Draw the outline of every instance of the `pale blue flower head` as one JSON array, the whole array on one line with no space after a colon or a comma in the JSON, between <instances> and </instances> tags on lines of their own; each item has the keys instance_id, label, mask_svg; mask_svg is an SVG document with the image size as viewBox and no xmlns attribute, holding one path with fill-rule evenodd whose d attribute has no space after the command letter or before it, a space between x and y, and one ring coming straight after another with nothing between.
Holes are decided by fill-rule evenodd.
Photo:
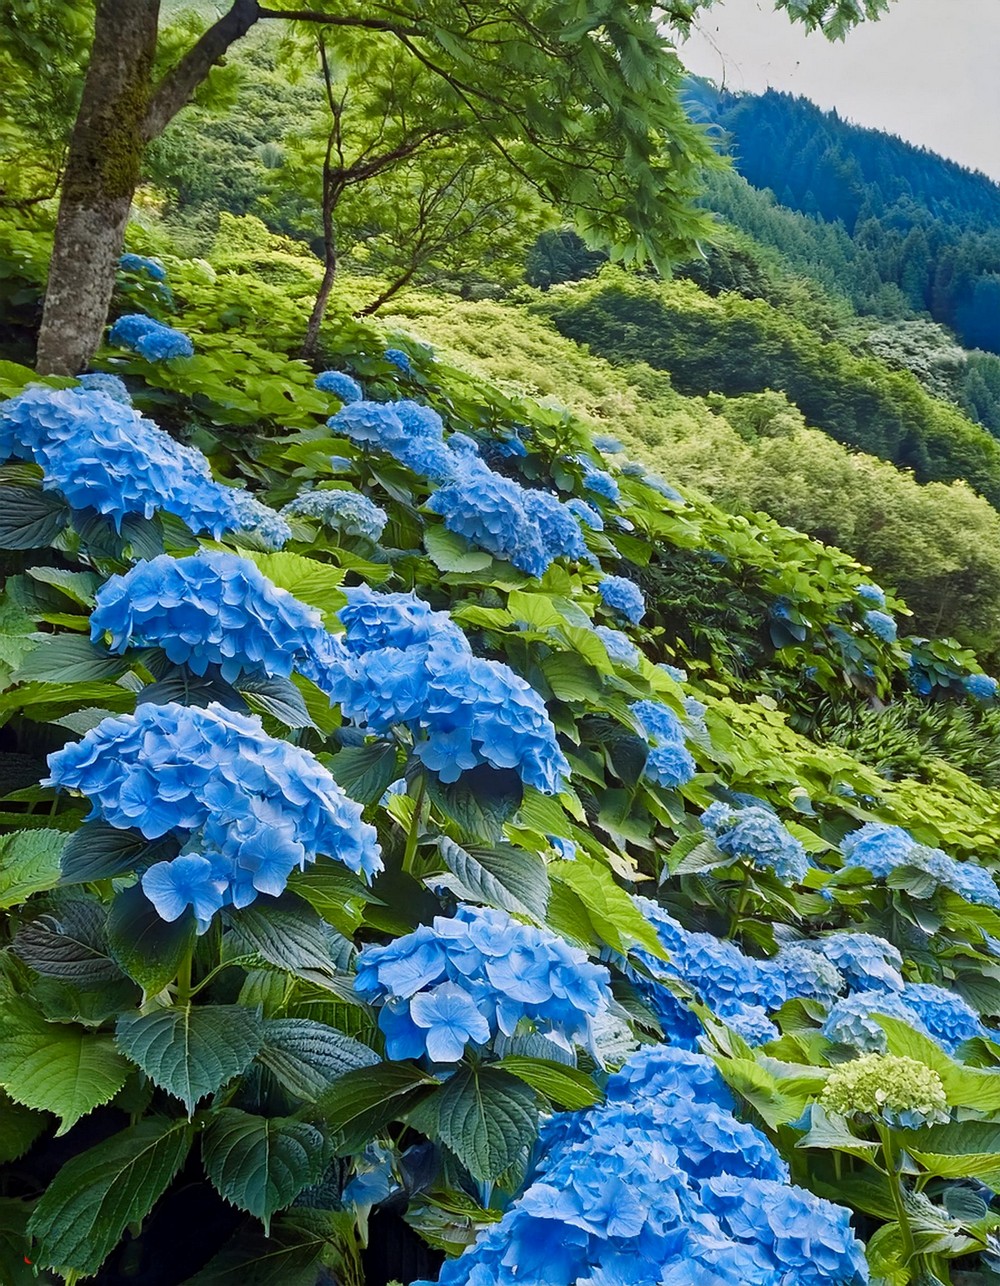
<instances>
[{"instance_id":1,"label":"pale blue flower head","mask_svg":"<svg viewBox=\"0 0 1000 1286\"><path fill-rule=\"evenodd\" d=\"M314 381L315 386L319 391L331 393L344 405L355 403L361 401L364 395L361 385L356 379L345 372L334 370L328 370L320 373Z\"/></svg>"},{"instance_id":2,"label":"pale blue flower head","mask_svg":"<svg viewBox=\"0 0 1000 1286\"><path fill-rule=\"evenodd\" d=\"M632 624L638 624L646 613L646 603L641 591L633 581L620 576L606 576L599 583L598 590L606 606Z\"/></svg>"},{"instance_id":3,"label":"pale blue flower head","mask_svg":"<svg viewBox=\"0 0 1000 1286\"><path fill-rule=\"evenodd\" d=\"M165 325L144 314L129 314L118 319L113 325L109 334L109 342L116 346L129 349L150 362L168 361L177 358L193 357L194 347L189 337L180 331Z\"/></svg>"}]
</instances>

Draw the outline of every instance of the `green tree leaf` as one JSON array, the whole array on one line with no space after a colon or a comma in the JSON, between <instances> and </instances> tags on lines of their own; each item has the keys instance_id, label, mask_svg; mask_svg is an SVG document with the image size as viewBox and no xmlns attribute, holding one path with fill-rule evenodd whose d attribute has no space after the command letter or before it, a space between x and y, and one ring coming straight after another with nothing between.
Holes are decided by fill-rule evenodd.
<instances>
[{"instance_id":1,"label":"green tree leaf","mask_svg":"<svg viewBox=\"0 0 1000 1286\"><path fill-rule=\"evenodd\" d=\"M504 824L511 819L521 804L522 790L520 779L514 770L496 770L484 764L463 773L455 783L442 783L430 773L426 777L428 798L458 827L464 839L473 842L495 843L502 839Z\"/></svg>"},{"instance_id":2,"label":"green tree leaf","mask_svg":"<svg viewBox=\"0 0 1000 1286\"><path fill-rule=\"evenodd\" d=\"M343 747L330 762L330 771L338 783L350 797L366 807L380 800L385 791L399 776L397 749L394 743L378 740L364 745Z\"/></svg>"},{"instance_id":3,"label":"green tree leaf","mask_svg":"<svg viewBox=\"0 0 1000 1286\"><path fill-rule=\"evenodd\" d=\"M215 1091L244 1071L259 1052L263 1041L263 1022L257 1013L241 1006L188 1006L160 1009L144 1014L123 1014L118 1021L116 1031L118 1046L130 1058L157 1084L181 1100L190 1114L199 1100Z\"/></svg>"},{"instance_id":4,"label":"green tree leaf","mask_svg":"<svg viewBox=\"0 0 1000 1286\"><path fill-rule=\"evenodd\" d=\"M273 1220L268 1234L259 1227L243 1229L199 1272L189 1280L188 1286L316 1286L319 1259L337 1236L335 1219L329 1212L297 1209Z\"/></svg>"},{"instance_id":5,"label":"green tree leaf","mask_svg":"<svg viewBox=\"0 0 1000 1286\"><path fill-rule=\"evenodd\" d=\"M0 1083L13 1101L37 1110L48 1111L61 1119L58 1134L66 1133L78 1119L111 1099L122 1087L130 1070L127 1062L116 1050L112 1039L109 1035L88 1033L75 1026L47 1023L26 1000L7 1001L0 1019Z\"/></svg>"},{"instance_id":6,"label":"green tree leaf","mask_svg":"<svg viewBox=\"0 0 1000 1286\"><path fill-rule=\"evenodd\" d=\"M384 1062L375 1067L349 1072L339 1078L318 1100L309 1114L326 1125L329 1129L345 1136L340 1152L349 1151L355 1140L361 1140L360 1147L382 1126L396 1119L419 1096L438 1084L436 1080L414 1064L407 1062Z\"/></svg>"},{"instance_id":7,"label":"green tree leaf","mask_svg":"<svg viewBox=\"0 0 1000 1286\"><path fill-rule=\"evenodd\" d=\"M322 919L307 901L287 891L278 898L268 898L266 904L259 903L227 913L227 919L239 944L241 953L254 952L276 967L298 973L308 970L331 974L349 969L354 953L353 944Z\"/></svg>"},{"instance_id":8,"label":"green tree leaf","mask_svg":"<svg viewBox=\"0 0 1000 1286\"><path fill-rule=\"evenodd\" d=\"M590 1076L579 1070L553 1061L511 1054L501 1059L497 1066L517 1077L550 1100L557 1107L571 1111L588 1108L600 1101L600 1095Z\"/></svg>"},{"instance_id":9,"label":"green tree leaf","mask_svg":"<svg viewBox=\"0 0 1000 1286\"><path fill-rule=\"evenodd\" d=\"M105 911L99 902L75 898L65 902L53 913L40 916L23 924L15 937L13 946L16 954L37 972L47 977L69 982L81 987L89 987L121 979L121 970L109 953L105 931Z\"/></svg>"},{"instance_id":10,"label":"green tree leaf","mask_svg":"<svg viewBox=\"0 0 1000 1286\"><path fill-rule=\"evenodd\" d=\"M324 1133L310 1123L286 1118L268 1118L225 1107L212 1115L205 1129L202 1145L202 1157L209 1180L225 1200L261 1219L267 1232L272 1214L289 1205L304 1188L320 1181L330 1157L330 1145Z\"/></svg>"},{"instance_id":11,"label":"green tree leaf","mask_svg":"<svg viewBox=\"0 0 1000 1286\"><path fill-rule=\"evenodd\" d=\"M537 1102L533 1090L509 1073L485 1065L475 1068L462 1068L453 1075L436 1097L438 1129L441 1140L457 1157L475 1178L484 1181L495 1180L517 1160L523 1149L530 1148L537 1132Z\"/></svg>"},{"instance_id":12,"label":"green tree leaf","mask_svg":"<svg viewBox=\"0 0 1000 1286\"><path fill-rule=\"evenodd\" d=\"M427 527L424 533L424 545L431 560L441 572L447 573L483 571L489 567L493 560L489 553L475 548L465 537L450 531L442 525L433 525Z\"/></svg>"},{"instance_id":13,"label":"green tree leaf","mask_svg":"<svg viewBox=\"0 0 1000 1286\"><path fill-rule=\"evenodd\" d=\"M440 837L437 846L448 868L456 878L457 884L454 888L456 895L544 922L550 889L545 863L536 855L509 845L464 848L446 837Z\"/></svg>"},{"instance_id":14,"label":"green tree leaf","mask_svg":"<svg viewBox=\"0 0 1000 1286\"><path fill-rule=\"evenodd\" d=\"M56 634L47 636L25 658L12 678L14 682L47 681L63 683L90 682L117 678L128 669L128 662L96 647L88 637L76 634Z\"/></svg>"},{"instance_id":15,"label":"green tree leaf","mask_svg":"<svg viewBox=\"0 0 1000 1286\"><path fill-rule=\"evenodd\" d=\"M61 854L61 884L87 883L116 877L145 867L158 860L168 860L177 854L179 844L172 836L154 841L147 840L137 831L119 829L99 820L87 822L71 835Z\"/></svg>"},{"instance_id":16,"label":"green tree leaf","mask_svg":"<svg viewBox=\"0 0 1000 1286\"><path fill-rule=\"evenodd\" d=\"M71 512L60 494L34 487L0 485L0 549L23 550L41 548L50 545L67 525Z\"/></svg>"},{"instance_id":17,"label":"green tree leaf","mask_svg":"<svg viewBox=\"0 0 1000 1286\"><path fill-rule=\"evenodd\" d=\"M141 1222L184 1164L194 1133L188 1122L158 1118L144 1120L67 1161L36 1205L27 1232L36 1239L35 1261L42 1267L73 1270L86 1277L96 1273L129 1225Z\"/></svg>"},{"instance_id":18,"label":"green tree leaf","mask_svg":"<svg viewBox=\"0 0 1000 1286\"><path fill-rule=\"evenodd\" d=\"M53 888L59 881L61 855L68 839L64 832L43 828L0 836L0 909L8 909L25 901L31 894Z\"/></svg>"},{"instance_id":19,"label":"green tree leaf","mask_svg":"<svg viewBox=\"0 0 1000 1286\"><path fill-rule=\"evenodd\" d=\"M257 1060L269 1069L286 1090L300 1100L315 1101L341 1076L348 1072L373 1066L382 1061L371 1048L337 1030L322 1023L302 1018L269 1019L264 1025L264 1041Z\"/></svg>"},{"instance_id":20,"label":"green tree leaf","mask_svg":"<svg viewBox=\"0 0 1000 1286\"><path fill-rule=\"evenodd\" d=\"M548 867L551 878L569 886L583 903L596 930L608 945L621 952L626 952L633 944L641 946L659 958L667 958L655 931L626 893L616 882L610 871L593 860L579 854L574 860L553 863Z\"/></svg>"},{"instance_id":21,"label":"green tree leaf","mask_svg":"<svg viewBox=\"0 0 1000 1286\"><path fill-rule=\"evenodd\" d=\"M47 1116L15 1102L4 1091L0 1090L0 1165L15 1160L25 1153L34 1141L48 1126L50 1122Z\"/></svg>"}]
</instances>

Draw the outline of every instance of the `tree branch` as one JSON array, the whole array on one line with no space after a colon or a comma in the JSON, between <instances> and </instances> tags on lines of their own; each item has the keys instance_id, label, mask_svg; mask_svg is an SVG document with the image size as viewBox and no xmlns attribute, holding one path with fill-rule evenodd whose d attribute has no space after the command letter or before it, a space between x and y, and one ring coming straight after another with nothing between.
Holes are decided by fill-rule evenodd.
<instances>
[{"instance_id":1,"label":"tree branch","mask_svg":"<svg viewBox=\"0 0 1000 1286\"><path fill-rule=\"evenodd\" d=\"M191 48L162 78L152 93L144 124L144 137L149 141L159 136L176 114L187 105L213 66L237 40L241 38L261 17L271 15L261 9L257 0L233 0L232 8L209 27Z\"/></svg>"}]
</instances>

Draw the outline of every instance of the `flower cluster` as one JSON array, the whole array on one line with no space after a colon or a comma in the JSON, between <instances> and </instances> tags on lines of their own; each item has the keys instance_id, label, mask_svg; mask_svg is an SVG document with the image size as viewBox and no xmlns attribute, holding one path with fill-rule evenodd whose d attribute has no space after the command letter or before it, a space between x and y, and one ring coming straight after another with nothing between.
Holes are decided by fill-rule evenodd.
<instances>
[{"instance_id":1,"label":"flower cluster","mask_svg":"<svg viewBox=\"0 0 1000 1286\"><path fill-rule=\"evenodd\" d=\"M114 575L99 589L91 619L91 636L95 642L109 635L110 651L120 653L131 647L160 647L173 664L184 665L200 676L215 665L227 682L234 682L244 675L288 677L298 661L312 653L323 627L319 613L272 584L251 561L229 553L205 550L179 560L166 555L138 563L124 575Z\"/></svg>"},{"instance_id":2,"label":"flower cluster","mask_svg":"<svg viewBox=\"0 0 1000 1286\"><path fill-rule=\"evenodd\" d=\"M584 524L593 530L600 531L604 528L603 519L598 511L581 499L573 497L565 502L565 507Z\"/></svg>"},{"instance_id":3,"label":"flower cluster","mask_svg":"<svg viewBox=\"0 0 1000 1286\"><path fill-rule=\"evenodd\" d=\"M347 373L335 370L328 370L321 373L314 382L315 386L319 391L332 393L344 405L360 402L363 398L363 391L359 382Z\"/></svg>"},{"instance_id":4,"label":"flower cluster","mask_svg":"<svg viewBox=\"0 0 1000 1286\"><path fill-rule=\"evenodd\" d=\"M676 788L689 782L696 772L696 765L685 745L685 730L679 718L666 704L649 700L643 700L633 704L631 708L650 745L643 775L665 788Z\"/></svg>"},{"instance_id":5,"label":"flower cluster","mask_svg":"<svg viewBox=\"0 0 1000 1286\"><path fill-rule=\"evenodd\" d=\"M901 954L894 945L876 935L854 932L840 932L826 935L809 941L806 946L820 953L840 971L850 989L868 991L899 991L903 986L901 971L903 962Z\"/></svg>"},{"instance_id":6,"label":"flower cluster","mask_svg":"<svg viewBox=\"0 0 1000 1286\"><path fill-rule=\"evenodd\" d=\"M390 1059L427 1057L435 1063L458 1062L468 1041L483 1046L499 1032L511 1037L522 1021L566 1050L578 1043L592 1046L592 1021L607 1010L610 999L608 971L587 961L586 954L546 930L514 921L506 912L461 905L453 918L442 917L384 946L367 946L358 957L355 987L361 997L380 1004L379 1021Z\"/></svg>"},{"instance_id":7,"label":"flower cluster","mask_svg":"<svg viewBox=\"0 0 1000 1286\"><path fill-rule=\"evenodd\" d=\"M80 375L76 377L79 385L82 389L94 392L102 392L112 399L126 406L132 406L131 397L125 384L119 377L108 373L100 372L95 372Z\"/></svg>"},{"instance_id":8,"label":"flower cluster","mask_svg":"<svg viewBox=\"0 0 1000 1286\"><path fill-rule=\"evenodd\" d=\"M166 361L180 357L190 357L194 355L194 347L189 337L180 331L165 325L144 314L135 313L123 316L114 323L109 334L109 342L116 346L129 349L150 362Z\"/></svg>"},{"instance_id":9,"label":"flower cluster","mask_svg":"<svg viewBox=\"0 0 1000 1286\"><path fill-rule=\"evenodd\" d=\"M892 1126L914 1129L948 1120L950 1115L944 1088L937 1072L909 1057L869 1054L834 1067L824 1087L819 1103L828 1111L846 1117L860 1116L883 1121Z\"/></svg>"},{"instance_id":10,"label":"flower cluster","mask_svg":"<svg viewBox=\"0 0 1000 1286\"><path fill-rule=\"evenodd\" d=\"M613 476L605 470L599 469L586 455L577 455L575 460L582 470L584 488L614 504L620 500L620 488Z\"/></svg>"},{"instance_id":11,"label":"flower cluster","mask_svg":"<svg viewBox=\"0 0 1000 1286\"><path fill-rule=\"evenodd\" d=\"M291 538L291 528L283 516L258 500L249 491L234 488L230 490L227 498L232 516L231 530L252 533L269 550L280 550Z\"/></svg>"},{"instance_id":12,"label":"flower cluster","mask_svg":"<svg viewBox=\"0 0 1000 1286\"><path fill-rule=\"evenodd\" d=\"M303 492L283 507L281 514L287 517L307 516L317 519L326 527L348 536L362 536L374 542L380 538L388 520L387 513L361 493L351 490L312 490Z\"/></svg>"},{"instance_id":13,"label":"flower cluster","mask_svg":"<svg viewBox=\"0 0 1000 1286\"><path fill-rule=\"evenodd\" d=\"M143 875L143 888L163 919L174 920L191 905L202 930L222 905L247 906L259 893L279 895L292 871L325 854L369 878L382 867L375 829L363 821L361 807L347 797L322 765L307 751L266 735L258 718L238 715L214 703L206 708L142 703L134 715L107 718L80 740L49 756L49 785L81 792L93 802L92 814L121 829L137 828L148 840L172 834L186 845L180 857L151 866Z\"/></svg>"},{"instance_id":14,"label":"flower cluster","mask_svg":"<svg viewBox=\"0 0 1000 1286\"><path fill-rule=\"evenodd\" d=\"M703 826L712 836L718 848L735 861L746 861L756 866L772 870L781 881L801 882L809 868L809 859L801 843L788 831L774 812L762 804L736 808L717 801L707 809L701 819Z\"/></svg>"},{"instance_id":15,"label":"flower cluster","mask_svg":"<svg viewBox=\"0 0 1000 1286\"><path fill-rule=\"evenodd\" d=\"M989 703L996 700L998 691L998 681L991 676L981 673L973 673L966 676L963 680L963 687L966 693L977 701L984 703Z\"/></svg>"},{"instance_id":16,"label":"flower cluster","mask_svg":"<svg viewBox=\"0 0 1000 1286\"><path fill-rule=\"evenodd\" d=\"M409 356L405 351L395 348L389 348L384 351L383 358L393 365L405 375L409 375L413 373L413 368L411 360Z\"/></svg>"},{"instance_id":17,"label":"flower cluster","mask_svg":"<svg viewBox=\"0 0 1000 1286\"><path fill-rule=\"evenodd\" d=\"M897 638L897 624L893 617L887 613L878 609L872 609L865 612L863 620L867 628L881 640L886 643L894 643Z\"/></svg>"},{"instance_id":18,"label":"flower cluster","mask_svg":"<svg viewBox=\"0 0 1000 1286\"><path fill-rule=\"evenodd\" d=\"M464 635L444 613L435 613L413 594L375 594L366 587L347 589L348 605L338 613L346 628L345 636L328 641L328 657L307 672L343 710L346 718L375 732L384 732L396 724L408 725L414 738L416 756L444 782L455 782L462 772L481 764L517 771L524 782L546 793L557 793L570 772L541 698L529 684L504 664L474 657Z\"/></svg>"},{"instance_id":19,"label":"flower cluster","mask_svg":"<svg viewBox=\"0 0 1000 1286\"><path fill-rule=\"evenodd\" d=\"M160 283L165 282L167 274L162 264L153 259L134 253L124 253L119 260L119 268L123 271L146 276L151 280Z\"/></svg>"},{"instance_id":20,"label":"flower cluster","mask_svg":"<svg viewBox=\"0 0 1000 1286\"><path fill-rule=\"evenodd\" d=\"M594 632L604 645L612 662L631 668L638 668L641 660L641 653L622 631L599 625L594 628Z\"/></svg>"},{"instance_id":21,"label":"flower cluster","mask_svg":"<svg viewBox=\"0 0 1000 1286\"><path fill-rule=\"evenodd\" d=\"M865 583L857 586L856 591L858 598L870 608L884 608L886 604L885 592L876 584Z\"/></svg>"},{"instance_id":22,"label":"flower cluster","mask_svg":"<svg viewBox=\"0 0 1000 1286\"><path fill-rule=\"evenodd\" d=\"M878 879L885 879L899 866L913 867L931 876L936 885L950 890L971 903L1000 909L1000 891L989 871L973 862L958 862L939 849L920 845L902 828L883 823L868 823L843 839L841 847L847 868L862 867Z\"/></svg>"},{"instance_id":23,"label":"flower cluster","mask_svg":"<svg viewBox=\"0 0 1000 1286\"><path fill-rule=\"evenodd\" d=\"M43 487L61 492L73 509L93 509L112 518L118 530L126 514L141 514L149 519L158 509L177 515L195 532L206 531L217 537L240 526L233 505L234 491L213 481L207 459L195 449L181 445L123 401L96 387L59 390L35 385L0 406L0 459L13 455L34 461L43 470Z\"/></svg>"},{"instance_id":24,"label":"flower cluster","mask_svg":"<svg viewBox=\"0 0 1000 1286\"><path fill-rule=\"evenodd\" d=\"M642 593L633 581L619 576L606 576L599 582L598 589L605 606L632 624L638 624L646 613L646 604Z\"/></svg>"},{"instance_id":25,"label":"flower cluster","mask_svg":"<svg viewBox=\"0 0 1000 1286\"><path fill-rule=\"evenodd\" d=\"M884 1053L888 1047L886 1033L877 1020L876 1015L882 1015L905 1021L923 1034L927 1034L916 1014L898 991L873 990L855 992L837 1001L831 1008L822 1027L822 1034L836 1043L848 1046L861 1053Z\"/></svg>"},{"instance_id":26,"label":"flower cluster","mask_svg":"<svg viewBox=\"0 0 1000 1286\"><path fill-rule=\"evenodd\" d=\"M785 1165L760 1131L735 1119L727 1091L709 1058L662 1047L636 1054L608 1083L608 1103L585 1113L561 1114L543 1132L541 1152L526 1192L461 1257L444 1264L439 1286L771 1286L781 1282L804 1286L861 1286L869 1280L863 1252L850 1227L849 1212L790 1185Z\"/></svg>"}]
</instances>

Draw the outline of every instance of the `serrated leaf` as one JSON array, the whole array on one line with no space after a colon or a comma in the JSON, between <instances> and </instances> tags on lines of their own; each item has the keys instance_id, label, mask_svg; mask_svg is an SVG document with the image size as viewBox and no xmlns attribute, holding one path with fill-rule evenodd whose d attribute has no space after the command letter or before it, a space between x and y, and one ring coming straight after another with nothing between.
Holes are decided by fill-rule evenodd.
<instances>
[{"instance_id":1,"label":"serrated leaf","mask_svg":"<svg viewBox=\"0 0 1000 1286\"><path fill-rule=\"evenodd\" d=\"M553 653L544 659L541 668L555 696L564 702L592 702L598 700L601 694L601 677L596 669L578 655L571 653Z\"/></svg>"},{"instance_id":2,"label":"serrated leaf","mask_svg":"<svg viewBox=\"0 0 1000 1286\"><path fill-rule=\"evenodd\" d=\"M285 1216L275 1219L268 1233L254 1227L241 1230L202 1270L189 1280L187 1286L316 1286L317 1266L324 1249L338 1237L331 1212L296 1209Z\"/></svg>"},{"instance_id":3,"label":"serrated leaf","mask_svg":"<svg viewBox=\"0 0 1000 1286\"><path fill-rule=\"evenodd\" d=\"M544 862L536 855L509 845L499 845L495 848L475 847L463 848L445 836L438 840L438 848L447 866L473 900L544 922L550 889L550 883Z\"/></svg>"},{"instance_id":4,"label":"serrated leaf","mask_svg":"<svg viewBox=\"0 0 1000 1286\"><path fill-rule=\"evenodd\" d=\"M88 1033L77 1027L46 1023L26 1001L7 1002L0 1023L0 1083L14 1101L38 1110L51 1112L62 1121L58 1133L63 1134L81 1117L110 1100L122 1087L130 1070L127 1061L119 1055L110 1036Z\"/></svg>"},{"instance_id":5,"label":"serrated leaf","mask_svg":"<svg viewBox=\"0 0 1000 1286\"><path fill-rule=\"evenodd\" d=\"M137 831L119 829L100 821L89 821L70 836L61 854L61 883L66 884L77 884L112 878L141 869L159 860L168 860L177 855L178 843L172 836L150 842Z\"/></svg>"},{"instance_id":6,"label":"serrated leaf","mask_svg":"<svg viewBox=\"0 0 1000 1286\"><path fill-rule=\"evenodd\" d=\"M0 549L25 550L45 547L51 544L67 525L71 512L61 495L34 487L3 485L0 489Z\"/></svg>"},{"instance_id":7,"label":"serrated leaf","mask_svg":"<svg viewBox=\"0 0 1000 1286\"><path fill-rule=\"evenodd\" d=\"M450 531L442 525L433 525L426 528L424 534L424 545L431 560L439 571L446 573L469 572L483 571L490 566L493 560L490 554L473 546L465 537Z\"/></svg>"},{"instance_id":8,"label":"serrated leaf","mask_svg":"<svg viewBox=\"0 0 1000 1286\"><path fill-rule=\"evenodd\" d=\"M537 1104L534 1092L524 1083L508 1073L488 1066L462 1068L453 1075L436 1097L438 1128L441 1140L474 1177L482 1181L495 1181L531 1146L537 1133Z\"/></svg>"},{"instance_id":9,"label":"serrated leaf","mask_svg":"<svg viewBox=\"0 0 1000 1286\"><path fill-rule=\"evenodd\" d=\"M535 1090L543 1094L555 1105L566 1110L578 1110L590 1107L599 1101L600 1095L591 1078L585 1073L557 1062L516 1055L507 1055L496 1065L517 1077Z\"/></svg>"},{"instance_id":10,"label":"serrated leaf","mask_svg":"<svg viewBox=\"0 0 1000 1286\"><path fill-rule=\"evenodd\" d=\"M308 864L304 871L294 871L288 881L288 891L306 900L320 916L349 938L362 923L366 905L380 902L356 874L337 861L321 856L313 863Z\"/></svg>"},{"instance_id":11,"label":"serrated leaf","mask_svg":"<svg viewBox=\"0 0 1000 1286\"><path fill-rule=\"evenodd\" d=\"M193 1131L186 1122L161 1118L144 1120L67 1161L41 1197L28 1224L28 1232L36 1239L35 1262L56 1269L72 1269L83 1277L96 1273L129 1225L141 1222L181 1168L189 1150Z\"/></svg>"},{"instance_id":12,"label":"serrated leaf","mask_svg":"<svg viewBox=\"0 0 1000 1286\"><path fill-rule=\"evenodd\" d=\"M119 1048L158 1085L182 1101L190 1114L199 1100L217 1090L245 1070L260 1050L263 1040L263 1024L259 1014L238 1005L192 1006L188 1005L156 1010L146 1014L123 1014L117 1023L116 1035Z\"/></svg>"},{"instance_id":13,"label":"serrated leaf","mask_svg":"<svg viewBox=\"0 0 1000 1286\"><path fill-rule=\"evenodd\" d=\"M0 1164L16 1160L26 1152L34 1141L48 1126L50 1122L47 1116L12 1100L4 1091L0 1090Z\"/></svg>"},{"instance_id":14,"label":"serrated leaf","mask_svg":"<svg viewBox=\"0 0 1000 1286\"><path fill-rule=\"evenodd\" d=\"M205 1129L202 1145L203 1164L210 1181L224 1199L262 1220L266 1231L275 1212L288 1206L303 1189L318 1182L322 1177L330 1156L330 1147L326 1136L316 1126L289 1118L267 1118L225 1107L212 1115Z\"/></svg>"},{"instance_id":15,"label":"serrated leaf","mask_svg":"<svg viewBox=\"0 0 1000 1286\"><path fill-rule=\"evenodd\" d=\"M458 827L464 839L471 842L494 843L502 838L504 824L512 818L521 804L523 793L520 777L512 770L497 770L485 765L481 765L462 774L455 783L442 783L431 774L426 777L428 799L452 822Z\"/></svg>"},{"instance_id":16,"label":"serrated leaf","mask_svg":"<svg viewBox=\"0 0 1000 1286\"><path fill-rule=\"evenodd\" d=\"M325 1024L302 1018L284 1018L265 1021L264 1041L257 1060L268 1068L289 1093L301 1100L313 1102L328 1089L334 1081L348 1072L376 1065L380 1062L378 1055L366 1045Z\"/></svg>"},{"instance_id":17,"label":"serrated leaf","mask_svg":"<svg viewBox=\"0 0 1000 1286\"><path fill-rule=\"evenodd\" d=\"M286 891L278 898L268 898L266 904L257 903L238 911L227 911L226 918L244 950L256 953L276 967L293 972L310 969L333 973L349 969L354 953L353 945L322 919L308 902Z\"/></svg>"},{"instance_id":18,"label":"serrated leaf","mask_svg":"<svg viewBox=\"0 0 1000 1286\"><path fill-rule=\"evenodd\" d=\"M733 858L723 853L711 839L704 839L687 852L671 869L672 875L692 874L713 869L722 866L733 864Z\"/></svg>"},{"instance_id":19,"label":"serrated leaf","mask_svg":"<svg viewBox=\"0 0 1000 1286\"><path fill-rule=\"evenodd\" d=\"M120 658L111 656L94 646L86 636L77 634L55 634L44 637L24 659L12 678L12 682L47 681L63 683L91 682L118 678L128 667L128 663Z\"/></svg>"},{"instance_id":20,"label":"serrated leaf","mask_svg":"<svg viewBox=\"0 0 1000 1286\"><path fill-rule=\"evenodd\" d=\"M350 797L365 806L371 805L381 799L385 791L400 775L395 744L388 741L377 741L363 745L343 747L329 763L330 771L336 781Z\"/></svg>"},{"instance_id":21,"label":"serrated leaf","mask_svg":"<svg viewBox=\"0 0 1000 1286\"><path fill-rule=\"evenodd\" d=\"M64 832L43 828L0 836L0 909L7 909L24 902L31 894L53 888L59 879L61 855L67 838Z\"/></svg>"},{"instance_id":22,"label":"serrated leaf","mask_svg":"<svg viewBox=\"0 0 1000 1286\"><path fill-rule=\"evenodd\" d=\"M291 680L278 677L244 679L239 682L238 690L252 711L259 714L272 716L292 730L316 726L311 718L302 694Z\"/></svg>"},{"instance_id":23,"label":"serrated leaf","mask_svg":"<svg viewBox=\"0 0 1000 1286\"><path fill-rule=\"evenodd\" d=\"M302 602L314 607L330 618L345 604L346 598L341 587L344 577L344 571L300 554L287 551L268 553L244 550L244 556L252 560L269 580L279 588L286 590Z\"/></svg>"},{"instance_id":24,"label":"serrated leaf","mask_svg":"<svg viewBox=\"0 0 1000 1286\"><path fill-rule=\"evenodd\" d=\"M108 944L112 955L122 969L150 995L161 991L176 975L181 961L192 948L196 931L194 919L189 913L172 922L164 921L144 894L140 885L136 884L116 895L109 911L107 925Z\"/></svg>"},{"instance_id":25,"label":"serrated leaf","mask_svg":"<svg viewBox=\"0 0 1000 1286\"><path fill-rule=\"evenodd\" d=\"M976 1178L986 1181L1000 1177L1000 1126L986 1121L959 1121L931 1127L906 1135L905 1150L932 1174L945 1178Z\"/></svg>"},{"instance_id":26,"label":"serrated leaf","mask_svg":"<svg viewBox=\"0 0 1000 1286\"><path fill-rule=\"evenodd\" d=\"M31 968L44 976L69 982L81 987L90 987L121 978L121 970L109 953L105 931L106 914L103 906L93 901L78 898L66 902L55 912L43 915L22 925L15 937L13 947L16 954Z\"/></svg>"},{"instance_id":27,"label":"serrated leaf","mask_svg":"<svg viewBox=\"0 0 1000 1286\"><path fill-rule=\"evenodd\" d=\"M568 885L581 900L595 928L613 949L624 952L634 945L641 946L659 958L666 958L664 950L653 928L634 904L629 896L616 882L610 870L579 853L575 860L552 863L548 868L551 878Z\"/></svg>"},{"instance_id":28,"label":"serrated leaf","mask_svg":"<svg viewBox=\"0 0 1000 1286\"><path fill-rule=\"evenodd\" d=\"M46 566L40 566L27 569L27 575L37 582L52 586L79 605L89 610L95 605L97 590L101 587L102 579L97 573L90 571L74 571L62 568Z\"/></svg>"},{"instance_id":29,"label":"serrated leaf","mask_svg":"<svg viewBox=\"0 0 1000 1286\"><path fill-rule=\"evenodd\" d=\"M395 1119L416 1096L436 1086L439 1082L411 1062L384 1062L375 1067L347 1073L336 1081L332 1087L319 1098L309 1115L327 1125L330 1130L344 1134L373 1136L378 1129Z\"/></svg>"}]
</instances>

